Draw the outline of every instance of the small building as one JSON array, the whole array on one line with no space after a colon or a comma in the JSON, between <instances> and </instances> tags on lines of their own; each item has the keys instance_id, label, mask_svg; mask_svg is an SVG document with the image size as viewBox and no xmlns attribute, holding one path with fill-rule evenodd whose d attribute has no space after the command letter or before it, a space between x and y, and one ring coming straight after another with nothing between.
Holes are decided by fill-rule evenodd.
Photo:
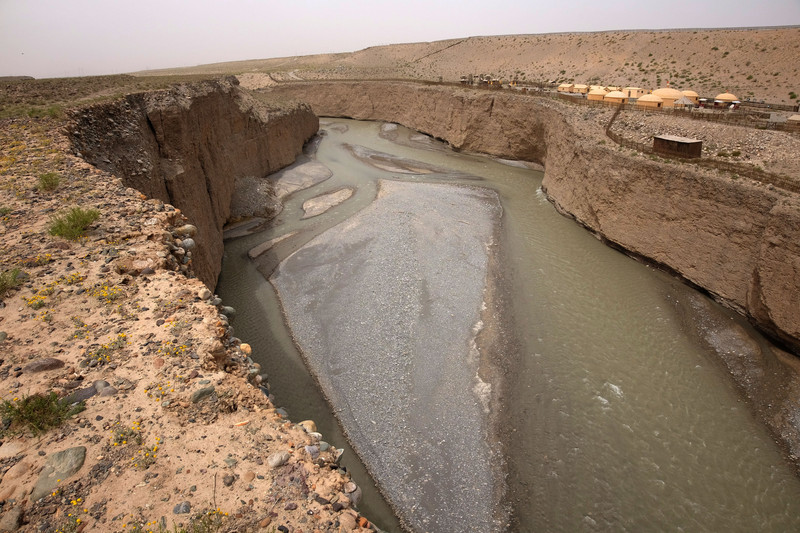
<instances>
[{"instance_id":1,"label":"small building","mask_svg":"<svg viewBox=\"0 0 800 533\"><path fill-rule=\"evenodd\" d=\"M574 84L571 92L578 94L586 94L589 92L589 88L587 85L581 84Z\"/></svg>"},{"instance_id":2,"label":"small building","mask_svg":"<svg viewBox=\"0 0 800 533\"><path fill-rule=\"evenodd\" d=\"M690 90L683 90L682 93L686 98L692 101L695 106L699 105L699 95L697 92Z\"/></svg>"},{"instance_id":3,"label":"small building","mask_svg":"<svg viewBox=\"0 0 800 533\"><path fill-rule=\"evenodd\" d=\"M701 140L671 135L654 136L653 146L653 150L658 153L687 158L697 158L701 157L702 151L702 142Z\"/></svg>"},{"instance_id":4,"label":"small building","mask_svg":"<svg viewBox=\"0 0 800 533\"><path fill-rule=\"evenodd\" d=\"M663 100L659 97L653 94L646 94L636 99L636 106L642 108L661 109L663 105Z\"/></svg>"},{"instance_id":5,"label":"small building","mask_svg":"<svg viewBox=\"0 0 800 533\"><path fill-rule=\"evenodd\" d=\"M644 89L637 87L625 87L622 91L628 98L632 98L636 99L646 94L646 92Z\"/></svg>"},{"instance_id":6,"label":"small building","mask_svg":"<svg viewBox=\"0 0 800 533\"><path fill-rule=\"evenodd\" d=\"M715 98L714 103L715 107L728 107L732 109L736 108L740 103L739 98L734 95L728 92L719 94Z\"/></svg>"},{"instance_id":7,"label":"small building","mask_svg":"<svg viewBox=\"0 0 800 533\"><path fill-rule=\"evenodd\" d=\"M573 84L563 83L558 86L557 91L559 92L563 92L567 93L572 92L572 90Z\"/></svg>"},{"instance_id":8,"label":"small building","mask_svg":"<svg viewBox=\"0 0 800 533\"><path fill-rule=\"evenodd\" d=\"M621 91L621 88L616 86L606 86L605 89L606 91L611 92L617 91Z\"/></svg>"},{"instance_id":9,"label":"small building","mask_svg":"<svg viewBox=\"0 0 800 533\"><path fill-rule=\"evenodd\" d=\"M628 97L622 91L616 90L618 91L612 91L606 94L603 101L615 104L626 104L628 101Z\"/></svg>"},{"instance_id":10,"label":"small building","mask_svg":"<svg viewBox=\"0 0 800 533\"><path fill-rule=\"evenodd\" d=\"M657 96L662 99L664 108L670 108L674 107L674 103L679 100L684 96L679 90L668 87L664 87L656 90L651 93Z\"/></svg>"},{"instance_id":11,"label":"small building","mask_svg":"<svg viewBox=\"0 0 800 533\"><path fill-rule=\"evenodd\" d=\"M587 95L587 100L598 101L604 101L604 96L608 93L605 89L601 87L597 87L597 88L590 90Z\"/></svg>"}]
</instances>

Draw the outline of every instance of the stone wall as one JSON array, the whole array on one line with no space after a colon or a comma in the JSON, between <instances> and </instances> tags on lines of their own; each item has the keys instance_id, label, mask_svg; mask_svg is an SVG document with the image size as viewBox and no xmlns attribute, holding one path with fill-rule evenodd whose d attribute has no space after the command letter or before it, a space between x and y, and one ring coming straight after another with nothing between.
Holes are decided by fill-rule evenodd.
<instances>
[{"instance_id":1,"label":"stone wall","mask_svg":"<svg viewBox=\"0 0 800 533\"><path fill-rule=\"evenodd\" d=\"M800 197L770 186L709 172L684 163L673 163L636 157L607 140L600 126L582 117L584 110L555 100L507 92L395 82L318 82L281 85L268 91L273 96L291 97L308 102L317 115L395 122L447 141L456 149L480 152L500 157L538 162L545 165L544 189L559 210L571 216L610 243L670 269L751 318L754 323L798 353L800 345Z\"/></svg>"},{"instance_id":2,"label":"stone wall","mask_svg":"<svg viewBox=\"0 0 800 533\"><path fill-rule=\"evenodd\" d=\"M129 95L112 103L95 105L78 111L68 133L76 149L87 161L122 178L126 185L137 189L149 197L157 198L180 209L198 229L192 267L197 276L213 290L220 270L223 249L222 228L228 219L236 177L263 177L292 163L301 152L303 144L318 131L318 119L305 104L288 104L278 107L260 103L239 87L234 77L224 80L181 85L162 91Z\"/></svg>"}]
</instances>

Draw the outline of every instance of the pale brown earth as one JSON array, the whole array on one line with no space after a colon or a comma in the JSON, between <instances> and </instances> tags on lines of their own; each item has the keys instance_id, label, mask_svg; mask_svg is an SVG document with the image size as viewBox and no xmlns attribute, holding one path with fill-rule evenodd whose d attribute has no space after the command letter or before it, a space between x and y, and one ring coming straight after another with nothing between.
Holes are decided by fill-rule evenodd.
<instances>
[{"instance_id":1,"label":"pale brown earth","mask_svg":"<svg viewBox=\"0 0 800 533\"><path fill-rule=\"evenodd\" d=\"M627 110L619 115L613 124L612 131L632 141L652 145L654 135L675 135L703 141L703 157L720 160L752 164L797 181L800 175L800 135L771 130L763 130L750 127L715 123L687 118Z\"/></svg>"},{"instance_id":2,"label":"pale brown earth","mask_svg":"<svg viewBox=\"0 0 800 533\"><path fill-rule=\"evenodd\" d=\"M219 74L243 74L242 83L249 88L260 88L284 81L348 79L406 79L457 82L463 74L486 74L509 81L517 78L521 83L566 82L640 87L650 90L665 86L669 80L674 88L694 90L702 95L713 96L728 91L743 99L749 98L776 103L798 103L789 93L800 93L800 73L796 59L800 52L800 27L748 29L649 30L470 37L440 41L376 46L353 52L243 61L143 72L136 75Z\"/></svg>"},{"instance_id":3,"label":"pale brown earth","mask_svg":"<svg viewBox=\"0 0 800 533\"><path fill-rule=\"evenodd\" d=\"M12 119L0 121L0 273L18 268L26 274L19 285L0 296L0 395L4 405L18 405L26 397L51 390L61 397L74 393L86 394L85 410L38 436L12 422L0 436L0 530L41 531L159 531L205 523L217 531L274 531L280 526L294 532L361 530L372 526L353 509L348 494L357 493L347 474L336 468L336 448L319 452L320 438L311 422L296 423L283 419L258 385L262 380L258 366L247 357L255 349L230 336L226 325L232 312L212 301L214 295L193 275L190 260L185 273L178 267L176 243L196 231L180 210L125 186L119 177L102 171L75 156L62 130L66 123L50 119ZM81 239L74 242L48 234L49 217L70 206L99 209L100 216ZM54 453L85 446L85 461L73 475L52 478L40 500L30 494ZM57 172L60 182L52 192L38 189L38 177L46 172ZM37 371L36 365L51 358L53 369ZM187 513L175 513L184 502L191 506Z\"/></svg>"}]
</instances>

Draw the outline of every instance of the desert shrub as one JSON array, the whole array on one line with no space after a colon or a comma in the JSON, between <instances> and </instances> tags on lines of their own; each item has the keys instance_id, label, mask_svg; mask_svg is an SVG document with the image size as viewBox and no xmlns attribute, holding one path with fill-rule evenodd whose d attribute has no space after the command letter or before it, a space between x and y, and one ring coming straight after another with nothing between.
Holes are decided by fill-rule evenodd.
<instances>
[{"instance_id":1,"label":"desert shrub","mask_svg":"<svg viewBox=\"0 0 800 533\"><path fill-rule=\"evenodd\" d=\"M11 270L3 271L0 275L0 297L4 296L6 292L20 285L22 281L20 275L21 271L18 267Z\"/></svg>"},{"instance_id":2,"label":"desert shrub","mask_svg":"<svg viewBox=\"0 0 800 533\"><path fill-rule=\"evenodd\" d=\"M55 216L51 221L48 232L52 235L62 237L71 240L76 240L82 236L87 228L99 217L100 213L97 209L83 209L79 207L73 207L72 209L60 215Z\"/></svg>"},{"instance_id":3,"label":"desert shrub","mask_svg":"<svg viewBox=\"0 0 800 533\"><path fill-rule=\"evenodd\" d=\"M737 150L735 150L731 152L731 156L733 157L737 157L741 155L741 151Z\"/></svg>"},{"instance_id":4,"label":"desert shrub","mask_svg":"<svg viewBox=\"0 0 800 533\"><path fill-rule=\"evenodd\" d=\"M60 426L65 420L84 409L83 402L73 406L60 400L54 391L47 395L37 394L21 398L15 398L11 400L4 400L0 407L0 413L3 419L9 422L9 431L21 431L28 430L36 437L51 428Z\"/></svg>"},{"instance_id":5,"label":"desert shrub","mask_svg":"<svg viewBox=\"0 0 800 533\"><path fill-rule=\"evenodd\" d=\"M58 173L54 172L48 172L43 174L39 175L38 182L38 186L39 190L46 191L50 191L55 190L58 186L60 182L60 177Z\"/></svg>"}]
</instances>

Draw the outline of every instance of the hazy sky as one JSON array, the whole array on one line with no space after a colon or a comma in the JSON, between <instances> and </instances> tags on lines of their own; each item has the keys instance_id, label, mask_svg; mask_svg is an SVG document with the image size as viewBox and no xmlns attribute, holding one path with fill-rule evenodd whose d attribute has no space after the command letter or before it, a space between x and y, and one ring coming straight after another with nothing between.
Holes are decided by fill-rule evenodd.
<instances>
[{"instance_id":1,"label":"hazy sky","mask_svg":"<svg viewBox=\"0 0 800 533\"><path fill-rule=\"evenodd\" d=\"M606 0L361 0L335 2L318 0L184 0L0 0L0 75L52 77L118 73L235 60L353 51L374 45L438 40L466 36L656 28L771 26L800 24L800 0L674 0L657 2Z\"/></svg>"}]
</instances>

